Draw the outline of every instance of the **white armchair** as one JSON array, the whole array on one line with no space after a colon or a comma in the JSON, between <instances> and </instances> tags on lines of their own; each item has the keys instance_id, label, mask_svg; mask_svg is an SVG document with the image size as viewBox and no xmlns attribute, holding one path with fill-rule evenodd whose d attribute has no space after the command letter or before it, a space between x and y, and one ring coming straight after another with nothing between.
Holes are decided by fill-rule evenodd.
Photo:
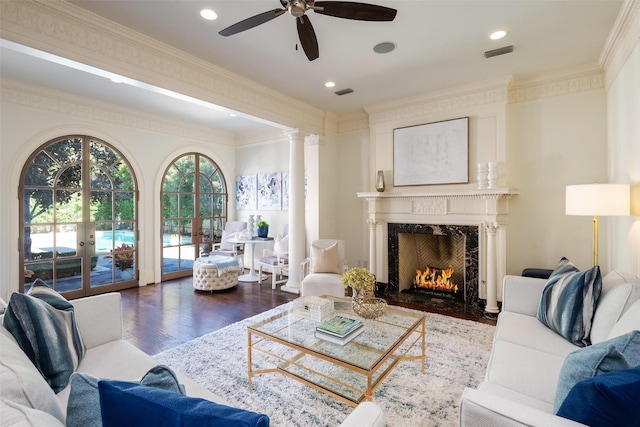
<instances>
[{"instance_id":1,"label":"white armchair","mask_svg":"<svg viewBox=\"0 0 640 427\"><path fill-rule=\"evenodd\" d=\"M266 249L263 253L263 257L259 259L258 281L259 285L263 279L263 273L265 270L271 272L272 276L272 289L276 289L276 285L287 282L288 278L288 227L286 224L282 235L278 235L274 242L273 250Z\"/></svg>"},{"instance_id":2,"label":"white armchair","mask_svg":"<svg viewBox=\"0 0 640 427\"><path fill-rule=\"evenodd\" d=\"M239 262L242 269L243 266L244 244L235 244L228 242L228 239L247 229L247 223L242 221L229 221L225 224L225 228L222 233L221 242L213 244L212 247L213 249L210 255L218 255L235 257Z\"/></svg>"},{"instance_id":3,"label":"white armchair","mask_svg":"<svg viewBox=\"0 0 640 427\"><path fill-rule=\"evenodd\" d=\"M346 258L345 244L343 240L328 239L319 239L312 242L310 248L310 257L302 261L301 270L302 279L301 284L301 296L313 296L330 295L338 297L345 297L345 290L341 282L342 276L347 269Z\"/></svg>"}]
</instances>

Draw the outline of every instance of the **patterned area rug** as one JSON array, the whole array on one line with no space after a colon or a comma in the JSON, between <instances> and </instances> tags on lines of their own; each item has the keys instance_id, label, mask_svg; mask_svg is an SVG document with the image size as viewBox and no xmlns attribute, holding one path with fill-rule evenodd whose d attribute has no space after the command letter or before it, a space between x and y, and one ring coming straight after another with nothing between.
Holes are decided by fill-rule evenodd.
<instances>
[{"instance_id":1,"label":"patterned area rug","mask_svg":"<svg viewBox=\"0 0 640 427\"><path fill-rule=\"evenodd\" d=\"M159 362L185 374L235 406L266 414L270 417L272 426L338 426L353 408L279 373L270 373L253 376L253 392L249 393L247 375L247 339L246 326L289 308L290 302L266 312L211 333L154 356ZM426 312L426 356L425 375L421 374L419 360L401 362L382 383L374 395L374 401L383 408L387 426L458 426L459 398L465 386L476 387L483 379L495 330L494 326ZM254 351L254 362L258 368L274 367L275 363L265 357L257 357ZM419 355L419 347L412 352Z\"/></svg>"}]
</instances>

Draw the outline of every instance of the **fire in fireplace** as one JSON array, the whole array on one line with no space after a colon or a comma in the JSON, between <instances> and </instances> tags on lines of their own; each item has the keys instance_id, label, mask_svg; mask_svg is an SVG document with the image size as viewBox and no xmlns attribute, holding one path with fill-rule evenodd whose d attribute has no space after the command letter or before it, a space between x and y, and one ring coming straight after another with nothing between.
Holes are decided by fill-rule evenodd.
<instances>
[{"instance_id":1,"label":"fire in fireplace","mask_svg":"<svg viewBox=\"0 0 640 427\"><path fill-rule=\"evenodd\" d=\"M478 225L458 225L410 224L388 223L388 260L389 270L388 283L380 287L381 295L392 301L400 301L418 305L436 306L436 308L467 313L472 312L482 313L484 305L478 294L478 278L479 244ZM435 289L419 288L413 284L420 268L420 284L426 271L425 282L432 275L434 266L440 270L447 270L452 265L453 271L444 273L448 276L449 283L456 287L456 292ZM436 273L434 280L438 284L437 274L441 274L440 282L444 281L441 273Z\"/></svg>"},{"instance_id":2,"label":"fire in fireplace","mask_svg":"<svg viewBox=\"0 0 640 427\"><path fill-rule=\"evenodd\" d=\"M458 287L451 278L455 269L450 264L448 268L444 269L433 267L426 265L424 272L420 270L416 270L416 276L413 281L413 285L414 289L422 290L422 289L454 294L458 293Z\"/></svg>"}]
</instances>

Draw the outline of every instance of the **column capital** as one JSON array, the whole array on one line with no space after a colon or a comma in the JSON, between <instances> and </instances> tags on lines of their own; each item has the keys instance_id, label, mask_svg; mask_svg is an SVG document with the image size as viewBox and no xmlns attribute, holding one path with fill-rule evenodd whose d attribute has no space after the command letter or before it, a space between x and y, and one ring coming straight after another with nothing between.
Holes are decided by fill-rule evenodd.
<instances>
[{"instance_id":1,"label":"column capital","mask_svg":"<svg viewBox=\"0 0 640 427\"><path fill-rule=\"evenodd\" d=\"M367 219L367 223L371 228L375 228L379 222L377 220L373 219Z\"/></svg>"},{"instance_id":2,"label":"column capital","mask_svg":"<svg viewBox=\"0 0 640 427\"><path fill-rule=\"evenodd\" d=\"M495 235L499 227L499 224L495 223L487 223L486 222L485 227L487 234L491 235Z\"/></svg>"},{"instance_id":3,"label":"column capital","mask_svg":"<svg viewBox=\"0 0 640 427\"><path fill-rule=\"evenodd\" d=\"M308 134L306 134L302 132L297 128L292 128L294 129L288 129L284 131L285 136L287 136L290 140L294 140L303 141L304 139Z\"/></svg>"}]
</instances>

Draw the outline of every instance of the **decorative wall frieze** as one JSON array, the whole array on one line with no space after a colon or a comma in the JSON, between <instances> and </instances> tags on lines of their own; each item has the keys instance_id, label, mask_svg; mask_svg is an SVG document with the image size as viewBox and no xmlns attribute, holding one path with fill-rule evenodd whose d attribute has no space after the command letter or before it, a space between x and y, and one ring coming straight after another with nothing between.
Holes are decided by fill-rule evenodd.
<instances>
[{"instance_id":1,"label":"decorative wall frieze","mask_svg":"<svg viewBox=\"0 0 640 427\"><path fill-rule=\"evenodd\" d=\"M206 101L290 127L309 129L316 132L322 132L324 123L324 112L309 105L289 97L178 50L114 22L107 20L65 1L55 0L40 1L24 0L20 1L0 1L0 18L2 38L115 73L202 99Z\"/></svg>"},{"instance_id":2,"label":"decorative wall frieze","mask_svg":"<svg viewBox=\"0 0 640 427\"><path fill-rule=\"evenodd\" d=\"M365 130L369 130L369 117L367 113L363 111L364 112L348 115L344 115L339 117L337 130L338 134L342 134L356 131Z\"/></svg>"},{"instance_id":3,"label":"decorative wall frieze","mask_svg":"<svg viewBox=\"0 0 640 427\"><path fill-rule=\"evenodd\" d=\"M365 109L369 116L369 124L374 125L388 122L413 121L440 115L451 115L487 105L507 102L507 90L511 77L507 76L501 78L480 82L475 84L431 93L367 107Z\"/></svg>"},{"instance_id":4,"label":"decorative wall frieze","mask_svg":"<svg viewBox=\"0 0 640 427\"><path fill-rule=\"evenodd\" d=\"M603 69L597 64L593 63L536 75L527 77L514 78L509 90L509 104L531 101L553 97L596 91L603 91L605 88L605 78Z\"/></svg>"},{"instance_id":5,"label":"decorative wall frieze","mask_svg":"<svg viewBox=\"0 0 640 427\"><path fill-rule=\"evenodd\" d=\"M421 215L425 215L444 214L447 212L447 204L445 199L437 198L439 199L431 199L411 200L411 214Z\"/></svg>"},{"instance_id":6,"label":"decorative wall frieze","mask_svg":"<svg viewBox=\"0 0 640 427\"><path fill-rule=\"evenodd\" d=\"M229 146L234 146L234 137L232 133L194 125L193 123L180 121L162 116L157 116L130 109L59 91L10 80L2 79L0 83L0 101L31 108L69 116L94 120L138 129L155 133L169 134L178 137Z\"/></svg>"}]
</instances>

